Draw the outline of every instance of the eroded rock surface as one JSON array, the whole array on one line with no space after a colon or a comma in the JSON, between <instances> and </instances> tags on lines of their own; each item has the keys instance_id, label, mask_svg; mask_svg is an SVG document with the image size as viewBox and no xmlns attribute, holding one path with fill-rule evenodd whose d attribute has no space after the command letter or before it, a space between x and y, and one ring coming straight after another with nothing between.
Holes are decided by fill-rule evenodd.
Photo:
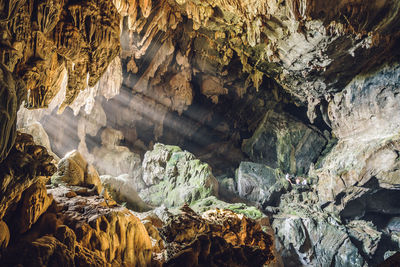
<instances>
[{"instance_id":1,"label":"eroded rock surface","mask_svg":"<svg viewBox=\"0 0 400 267\"><path fill-rule=\"evenodd\" d=\"M268 111L251 138L243 141L242 149L253 161L266 164L272 168L279 168L285 172L303 174L308 172L310 164L315 162L326 145L326 138L316 129L306 125L287 114L277 113L272 110Z\"/></svg>"},{"instance_id":2,"label":"eroded rock surface","mask_svg":"<svg viewBox=\"0 0 400 267\"><path fill-rule=\"evenodd\" d=\"M183 214L174 216L161 230L161 234L166 243L166 266L180 266L183 264L191 264L195 266L210 266L214 265L223 266L261 266L272 262L276 260L273 252L273 240L271 236L262 231L260 224L252 220L228 210L211 210L200 215L197 214L187 206L182 207Z\"/></svg>"},{"instance_id":3,"label":"eroded rock surface","mask_svg":"<svg viewBox=\"0 0 400 267\"><path fill-rule=\"evenodd\" d=\"M242 162L237 171L237 175L236 179L239 196L252 201L257 202L265 206L274 206L279 204L280 197L285 191L285 183L283 180L282 173L265 165L251 162Z\"/></svg>"},{"instance_id":4,"label":"eroded rock surface","mask_svg":"<svg viewBox=\"0 0 400 267\"><path fill-rule=\"evenodd\" d=\"M180 206L186 203L191 203L203 198L214 195L218 195L218 182L211 172L211 168L206 164L195 158L194 155L186 151L182 151L179 147L160 144L156 144L153 150L146 153L143 162L143 179L148 187L140 191L139 196L146 202L153 205L159 206L164 203L167 206Z\"/></svg>"},{"instance_id":5,"label":"eroded rock surface","mask_svg":"<svg viewBox=\"0 0 400 267\"><path fill-rule=\"evenodd\" d=\"M195 152L226 177L233 177L233 170L243 161L250 160L268 165L268 172L248 172L240 169L236 181L225 179L226 191L259 203L272 217L285 265L353 265L376 264L398 251L400 242L397 219L400 214L399 183L398 93L399 83L400 4L396 1L328 1L317 0L263 1L125 0L103 1L0 1L0 164L1 187L0 202L0 247L10 249L5 261L10 264L53 265L62 261L65 265L148 264L150 259L148 249L163 250L153 222L145 227L155 241L150 243L143 231L136 235L147 240L132 254L128 244L117 246L116 242L128 237L113 228L115 218L127 218L122 227L144 229L127 210L116 205L100 187L97 172L90 164L97 165L101 174L112 173L108 185L113 196L134 195L125 202L137 202L135 191L149 204L177 207L187 202L200 211L215 206L225 206L256 217L262 213L243 204L229 204L217 199L218 184L208 165L176 147L153 144L160 142L176 144ZM262 250L235 246L227 236L204 234L179 245L179 252L167 259L166 265L199 264L229 264L260 265L267 255ZM15 133L16 113L23 100L29 109L51 107L50 113L58 106L50 101L56 98L64 117L40 116L42 121L50 121L46 129L50 129L61 157L76 146L89 164L78 155L69 155L61 161L54 182L65 185L53 189L54 201L47 193L44 185L55 170L51 158L43 147L33 144L31 138ZM279 202L274 195L283 193L277 181L278 172L304 176L311 183L304 187L288 185ZM139 153L154 149L144 157L142 178ZM185 215L202 221L188 209ZM24 217L17 223L13 223L18 216ZM16 245L22 232L25 237ZM110 165L96 161L101 158Z\"/></svg>"},{"instance_id":6,"label":"eroded rock surface","mask_svg":"<svg viewBox=\"0 0 400 267\"><path fill-rule=\"evenodd\" d=\"M3 218L9 208L15 205L20 201L23 194L28 188L35 188L38 186L41 188L38 184L46 182L47 178L55 172L56 168L52 162L52 157L49 155L44 147L34 144L32 136L22 133L17 132L15 144L10 152L12 156L10 157L0 165L0 180L1 184L0 205L0 218ZM24 207L31 209L29 200ZM35 189L31 189L31 191L35 191ZM44 194L43 198L47 198ZM35 216L31 213L34 218Z\"/></svg>"},{"instance_id":7,"label":"eroded rock surface","mask_svg":"<svg viewBox=\"0 0 400 267\"><path fill-rule=\"evenodd\" d=\"M58 164L58 168L57 172L53 175L52 179L52 183L57 184L65 184L73 186L82 186L91 187L91 189L98 194L102 191L102 186L99 175L97 171L93 166L94 165L89 165L86 161L78 151L74 150L65 155L65 156Z\"/></svg>"},{"instance_id":8,"label":"eroded rock surface","mask_svg":"<svg viewBox=\"0 0 400 267\"><path fill-rule=\"evenodd\" d=\"M10 162L9 158L0 164L2 179L1 217L0 226L1 230L0 241L1 250L0 265L5 266L14 266L20 264L24 266L88 266L147 266L151 265L152 249L151 242L145 227L129 210L119 205L106 194L104 190L98 195L96 182L92 175L96 175L100 183L96 170L85 162L83 157L76 151L72 152L61 160L56 175L59 179L52 179L63 184L58 186L53 185L49 190L45 184L56 170L51 158L44 147L34 144L32 136L21 133L17 133L16 143L10 153L14 158Z\"/></svg>"}]
</instances>

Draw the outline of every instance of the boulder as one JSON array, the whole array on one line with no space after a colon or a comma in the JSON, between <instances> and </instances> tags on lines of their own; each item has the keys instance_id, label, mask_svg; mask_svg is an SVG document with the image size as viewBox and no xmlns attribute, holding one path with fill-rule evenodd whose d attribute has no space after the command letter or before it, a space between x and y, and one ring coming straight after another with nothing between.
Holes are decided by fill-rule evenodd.
<instances>
[{"instance_id":1,"label":"boulder","mask_svg":"<svg viewBox=\"0 0 400 267\"><path fill-rule=\"evenodd\" d=\"M301 194L295 190L283 195L279 208L279 212L273 216L273 225L277 242L277 250L281 254L285 266L373 266L379 263L383 260L383 254L388 248L393 249L398 248L394 246L387 247L388 243L383 245L382 240L389 238L371 222L360 220L353 220L346 223L342 222L337 212L322 209L318 203L319 201L317 193L313 191L302 192Z\"/></svg>"},{"instance_id":2,"label":"boulder","mask_svg":"<svg viewBox=\"0 0 400 267\"><path fill-rule=\"evenodd\" d=\"M235 181L233 178L223 177L217 177L217 179L219 183L219 193L220 197L227 199L232 199L238 194L237 190L237 186Z\"/></svg>"},{"instance_id":3,"label":"boulder","mask_svg":"<svg viewBox=\"0 0 400 267\"><path fill-rule=\"evenodd\" d=\"M348 229L348 233L351 238L358 241L360 245L362 253L372 260L378 248L379 242L381 241L382 233L378 231L376 226L375 226L370 222L365 221L361 220L354 220L347 224L346 227Z\"/></svg>"},{"instance_id":4,"label":"boulder","mask_svg":"<svg viewBox=\"0 0 400 267\"><path fill-rule=\"evenodd\" d=\"M186 151L182 151L178 146L170 146L157 143L154 146L153 150L146 153L143 162L143 180L149 187L140 191L139 196L147 203L157 206L164 204L168 207L176 206L180 206L186 203L192 203L198 200L214 195L218 196L218 182L212 173L209 165L200 161L192 154Z\"/></svg>"},{"instance_id":5,"label":"boulder","mask_svg":"<svg viewBox=\"0 0 400 267\"><path fill-rule=\"evenodd\" d=\"M274 206L278 204L280 195L285 192L283 181L282 182L278 171L267 166L267 165L250 162L241 162L237 170L236 175L237 186L239 195L240 196L251 201L257 202L265 206Z\"/></svg>"},{"instance_id":6,"label":"boulder","mask_svg":"<svg viewBox=\"0 0 400 267\"><path fill-rule=\"evenodd\" d=\"M98 194L102 191L102 186L99 175L93 165L89 165L83 157L77 150L73 150L65 155L65 157L61 159L58 165L58 169L56 173L52 176L52 184L64 184L72 186L81 186L88 187L92 189Z\"/></svg>"},{"instance_id":7,"label":"boulder","mask_svg":"<svg viewBox=\"0 0 400 267\"><path fill-rule=\"evenodd\" d=\"M133 210L138 211L146 211L150 209L150 206L145 203L139 196L135 188L134 180L130 179L130 178L127 174L115 177L108 175L104 175L100 177L103 185L108 191L113 199L119 203L125 203L126 207Z\"/></svg>"},{"instance_id":8,"label":"boulder","mask_svg":"<svg viewBox=\"0 0 400 267\"><path fill-rule=\"evenodd\" d=\"M295 215L291 214L280 217L274 217L273 227L276 233L276 237L279 242L277 248L283 259L285 266L299 266L303 265L308 266L364 266L365 263L356 246L351 241L347 233L345 228L331 223L321 218L310 216Z\"/></svg>"},{"instance_id":9,"label":"boulder","mask_svg":"<svg viewBox=\"0 0 400 267\"><path fill-rule=\"evenodd\" d=\"M243 140L242 149L249 157L252 161L265 164L272 168L279 168L285 172L300 174L304 174L308 172L311 163L315 163L327 143L326 138L314 127L307 125L290 115L284 112L277 112L273 110L269 110L266 114L251 138Z\"/></svg>"}]
</instances>

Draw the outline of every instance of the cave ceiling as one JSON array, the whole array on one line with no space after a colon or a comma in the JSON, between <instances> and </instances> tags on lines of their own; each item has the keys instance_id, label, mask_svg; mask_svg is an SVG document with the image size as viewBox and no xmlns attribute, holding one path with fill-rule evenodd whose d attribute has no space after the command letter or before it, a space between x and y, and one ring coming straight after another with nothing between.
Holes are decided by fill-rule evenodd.
<instances>
[{"instance_id":1,"label":"cave ceiling","mask_svg":"<svg viewBox=\"0 0 400 267\"><path fill-rule=\"evenodd\" d=\"M270 91L276 102L282 101L281 92L290 96L284 100L308 108L307 116L312 123L317 116L316 107L320 105L322 114L326 120L327 104L335 92L341 91L348 82L360 73L367 72L384 63L397 59L400 27L399 3L395 1L329 1L270 1L238 0L179 1L165 0L158 1L132 0L96 1L0 1L1 52L1 69L3 80L1 95L9 95L2 111L9 116L2 116L4 136L9 136L16 119L15 113L23 99L28 109L46 108L59 91L64 79L67 84L63 101L59 108L60 113L75 100L81 92L96 85L112 60L120 55L123 73L123 86L132 92L133 98L146 99L150 108L165 114L169 110L180 114L193 104L195 96L200 94L216 105L223 96L240 100L250 89ZM1 153L5 155L14 139L11 135L10 140L3 140ZM154 130L155 138L162 135L162 122ZM160 115L159 121L165 119L165 115Z\"/></svg>"}]
</instances>

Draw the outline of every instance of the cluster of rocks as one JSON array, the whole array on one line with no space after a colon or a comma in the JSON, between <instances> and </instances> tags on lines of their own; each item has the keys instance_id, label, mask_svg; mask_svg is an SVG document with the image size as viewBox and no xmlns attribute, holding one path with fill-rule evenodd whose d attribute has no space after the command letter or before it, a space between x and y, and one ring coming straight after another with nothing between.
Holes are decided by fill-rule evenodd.
<instances>
[{"instance_id":1,"label":"cluster of rocks","mask_svg":"<svg viewBox=\"0 0 400 267\"><path fill-rule=\"evenodd\" d=\"M183 213L172 217L167 224L161 228L160 233L166 241L166 266L181 266L185 265L194 266L262 266L276 261L276 254L275 254L272 236L264 232L260 223L228 210L222 210L218 209L205 212L201 216L197 214L187 206L183 206L181 209ZM265 222L263 226L270 227L269 222Z\"/></svg>"},{"instance_id":2,"label":"cluster of rocks","mask_svg":"<svg viewBox=\"0 0 400 267\"><path fill-rule=\"evenodd\" d=\"M165 208L158 208L145 213L135 213L114 201L113 196L129 195L107 182L107 177L103 177L104 187L96 170L76 151L72 151L60 160L56 169L45 147L34 144L32 137L26 134L18 134L15 146L10 153L11 157L0 165L2 186L0 230L0 264L8 266L105 266L179 266L190 264L194 266L260 266L278 261L274 248L273 233L266 218L257 221L228 210L214 209L199 215L186 205L181 208L183 213L173 215ZM195 192L208 184L203 183L213 177L207 165L195 161L192 154L182 151L176 147L159 146L147 156L148 170L161 167L154 162L158 155L158 164L164 165L161 156L170 163L154 177L146 176L146 181L158 182L179 177L187 183L187 190ZM180 166L193 167L184 174L177 172L177 167L174 163ZM176 207L184 202L172 202L171 206ZM165 191L165 198L169 197ZM268 233L263 231L269 229Z\"/></svg>"},{"instance_id":3,"label":"cluster of rocks","mask_svg":"<svg viewBox=\"0 0 400 267\"><path fill-rule=\"evenodd\" d=\"M1 229L1 265L8 266L14 266L19 264L23 266L69 266L104 266L108 264L145 266L151 264L151 243L144 226L129 210L118 205L112 200L98 192L101 188L100 180L95 170L86 164L85 160L76 152L71 153L64 159L60 161L58 169L52 162L52 158L44 147L35 144L30 135L18 133L15 144L8 158L0 164L1 172ZM49 184L51 174L59 186Z\"/></svg>"}]
</instances>

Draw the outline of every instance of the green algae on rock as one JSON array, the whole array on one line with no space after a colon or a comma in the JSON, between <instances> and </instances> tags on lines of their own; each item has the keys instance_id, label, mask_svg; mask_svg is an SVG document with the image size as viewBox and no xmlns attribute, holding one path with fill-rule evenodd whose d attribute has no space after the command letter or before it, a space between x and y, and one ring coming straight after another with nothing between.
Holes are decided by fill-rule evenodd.
<instances>
[{"instance_id":1,"label":"green algae on rock","mask_svg":"<svg viewBox=\"0 0 400 267\"><path fill-rule=\"evenodd\" d=\"M154 144L154 149L146 153L143 162L143 179L149 187L140 191L139 195L146 203L157 206L164 204L168 207L174 207L181 206L186 203L189 204L212 195L218 196L218 182L212 173L211 169L208 164L202 162L194 157L194 155L186 151L182 151L179 147L160 144Z\"/></svg>"}]
</instances>

